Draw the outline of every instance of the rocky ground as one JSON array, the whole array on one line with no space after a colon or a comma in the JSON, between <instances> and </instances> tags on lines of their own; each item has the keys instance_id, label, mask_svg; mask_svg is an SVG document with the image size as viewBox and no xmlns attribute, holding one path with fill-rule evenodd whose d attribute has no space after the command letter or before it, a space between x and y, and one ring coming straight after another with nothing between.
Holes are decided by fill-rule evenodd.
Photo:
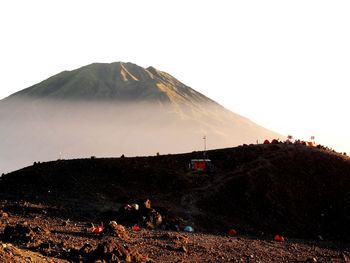
<instances>
[{"instance_id":1,"label":"rocky ground","mask_svg":"<svg viewBox=\"0 0 350 263\"><path fill-rule=\"evenodd\" d=\"M188 166L191 159L202 158L204 153L196 152L185 154L130 158L126 157L119 158L62 160L45 163L38 162L31 166L0 177L0 262L304 262L350 262L350 158L325 149L278 143L269 145L244 145L239 147L209 151L207 155L215 166L210 173L200 173L190 170ZM132 212L124 212L124 204L131 204ZM185 225L193 227L195 232L184 232ZM230 229L236 230L237 234L227 236ZM132 228L135 223L141 227L139 231ZM280 241L275 240L276 234L281 235ZM143 201L148 199L153 200L147 205ZM138 211L134 206L135 202L140 206Z\"/></svg>"},{"instance_id":2,"label":"rocky ground","mask_svg":"<svg viewBox=\"0 0 350 263\"><path fill-rule=\"evenodd\" d=\"M272 234L259 237L238 234L234 236L229 236L224 233L212 234L178 231L154 230L142 228L137 232L130 227L125 227L125 232L118 236L115 232L96 234L92 233L92 227L101 223L88 221L70 219L69 214L63 214L59 217L52 216L51 207L25 202L10 201L2 200L1 205L1 221L0 262L93 262L97 260L104 260L114 262L160 262L350 262L350 246L346 243L340 243L317 240L301 240L285 238L284 242L274 241ZM6 233L9 226L18 229L10 234Z\"/></svg>"}]
</instances>

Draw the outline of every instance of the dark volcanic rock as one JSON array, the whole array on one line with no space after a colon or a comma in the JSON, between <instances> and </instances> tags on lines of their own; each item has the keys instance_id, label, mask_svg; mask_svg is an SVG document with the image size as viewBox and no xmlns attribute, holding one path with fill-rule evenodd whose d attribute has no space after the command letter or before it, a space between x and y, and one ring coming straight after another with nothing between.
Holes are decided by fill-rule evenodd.
<instances>
[{"instance_id":1,"label":"dark volcanic rock","mask_svg":"<svg viewBox=\"0 0 350 263\"><path fill-rule=\"evenodd\" d=\"M6 242L23 243L27 243L33 241L35 237L35 233L31 227L26 223L22 223L24 224L18 224L15 226L9 226L9 225L5 227L4 232L2 236L2 240Z\"/></svg>"},{"instance_id":2,"label":"dark volcanic rock","mask_svg":"<svg viewBox=\"0 0 350 263\"><path fill-rule=\"evenodd\" d=\"M174 215L166 215L167 223L178 216L186 222L174 222L174 228L177 224L193 226L196 231L204 231L225 233L233 227L240 233L265 234L279 234L290 237L318 239L318 235L325 239L350 240L350 161L348 157L320 149L312 148L302 145L272 144L243 146L234 148L208 151L207 156L211 159L215 169L212 174L201 174L188 170L188 165L191 159L201 158L202 152L195 152L187 154L132 158L89 159L71 160L43 163L5 175L0 182L0 193L21 199L26 198L53 204L58 207L70 207L72 213L82 214L79 210L90 210L93 217L100 213L105 203L109 203L114 210L121 205L117 200L136 200L149 198L158 206L167 207ZM157 224L159 217L155 216L152 224Z\"/></svg>"}]
</instances>

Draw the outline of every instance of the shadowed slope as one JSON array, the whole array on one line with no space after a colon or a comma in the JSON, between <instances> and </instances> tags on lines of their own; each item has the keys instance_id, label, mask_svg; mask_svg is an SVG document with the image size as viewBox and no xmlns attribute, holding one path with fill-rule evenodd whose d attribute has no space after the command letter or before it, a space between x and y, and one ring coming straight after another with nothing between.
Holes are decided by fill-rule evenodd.
<instances>
[{"instance_id":1,"label":"shadowed slope","mask_svg":"<svg viewBox=\"0 0 350 263\"><path fill-rule=\"evenodd\" d=\"M192 173L187 169L189 161L193 158L200 158L203 154L199 152L186 154L136 158L68 160L38 164L6 175L0 183L0 192L20 198L25 198L72 207L76 202L78 211L88 202L90 209L100 203L116 205L122 200L132 200L140 198L150 198L162 206L168 207L173 211L186 217L195 228L207 231L225 231L233 226L241 231L255 234L264 233L279 233L295 237L317 238L318 234L325 238L337 238L349 240L350 230L350 159L340 155L300 145L254 145L209 151L208 155L216 168L211 176Z\"/></svg>"}]
</instances>

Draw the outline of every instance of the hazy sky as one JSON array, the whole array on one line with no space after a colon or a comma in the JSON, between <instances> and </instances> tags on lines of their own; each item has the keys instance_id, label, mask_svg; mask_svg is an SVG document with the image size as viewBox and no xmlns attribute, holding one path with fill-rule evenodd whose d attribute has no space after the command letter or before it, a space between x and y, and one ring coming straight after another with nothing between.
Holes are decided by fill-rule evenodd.
<instances>
[{"instance_id":1,"label":"hazy sky","mask_svg":"<svg viewBox=\"0 0 350 263\"><path fill-rule=\"evenodd\" d=\"M350 135L348 92L350 85L350 1L281 1L242 1L166 0L90 1L86 0L62 1L44 0L20 1L0 1L0 66L1 78L0 99L65 70L70 70L95 62L113 62L117 61L132 62L144 67L151 65L171 74L186 84L215 100L234 112L241 114L266 127L282 134L306 139L314 135L317 141L341 151L350 151Z\"/></svg>"}]
</instances>

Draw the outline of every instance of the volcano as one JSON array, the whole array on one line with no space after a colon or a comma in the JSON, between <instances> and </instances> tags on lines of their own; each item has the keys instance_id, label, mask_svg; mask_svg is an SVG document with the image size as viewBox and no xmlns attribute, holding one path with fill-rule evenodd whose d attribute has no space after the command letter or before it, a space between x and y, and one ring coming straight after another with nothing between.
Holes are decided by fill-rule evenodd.
<instances>
[{"instance_id":1,"label":"volcano","mask_svg":"<svg viewBox=\"0 0 350 263\"><path fill-rule=\"evenodd\" d=\"M230 111L214 101L182 83L167 73L158 70L152 67L144 68L132 63L117 62L108 64L104 63L95 63L75 70L62 72L28 88L20 91L0 101L0 139L1 143L0 154L0 172L7 172L40 161L95 156L104 157L125 155L129 156L150 155L194 151L203 149L203 136L206 136L207 147L213 149L248 144L268 138L276 138L281 136L256 124L248 119Z\"/></svg>"}]
</instances>

